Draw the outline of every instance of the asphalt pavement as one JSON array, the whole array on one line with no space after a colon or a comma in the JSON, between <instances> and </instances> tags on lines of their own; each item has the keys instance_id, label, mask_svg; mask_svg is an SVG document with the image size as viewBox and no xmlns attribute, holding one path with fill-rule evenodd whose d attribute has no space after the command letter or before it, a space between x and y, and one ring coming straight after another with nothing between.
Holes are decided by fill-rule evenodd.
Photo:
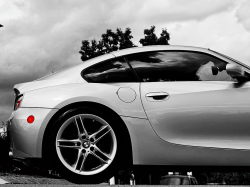
<instances>
[{"instance_id":1,"label":"asphalt pavement","mask_svg":"<svg viewBox=\"0 0 250 187\"><path fill-rule=\"evenodd\" d=\"M17 175L19 176L15 175L11 176L10 175L6 176L0 176L0 184L27 184L25 185L32 184L41 184L66 185L73 185L73 183L71 183L64 179L57 177L45 177L39 176Z\"/></svg>"}]
</instances>

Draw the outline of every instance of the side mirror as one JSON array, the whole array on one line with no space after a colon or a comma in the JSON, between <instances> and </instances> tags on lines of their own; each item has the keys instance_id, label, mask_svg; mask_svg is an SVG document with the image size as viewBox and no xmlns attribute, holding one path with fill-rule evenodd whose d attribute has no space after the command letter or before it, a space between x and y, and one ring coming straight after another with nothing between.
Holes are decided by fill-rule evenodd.
<instances>
[{"instance_id":1,"label":"side mirror","mask_svg":"<svg viewBox=\"0 0 250 187\"><path fill-rule=\"evenodd\" d=\"M245 77L246 79L245 72L241 66L233 64L227 64L226 67L227 74L229 75L233 78L237 79L239 82L239 80L243 80Z\"/></svg>"}]
</instances>

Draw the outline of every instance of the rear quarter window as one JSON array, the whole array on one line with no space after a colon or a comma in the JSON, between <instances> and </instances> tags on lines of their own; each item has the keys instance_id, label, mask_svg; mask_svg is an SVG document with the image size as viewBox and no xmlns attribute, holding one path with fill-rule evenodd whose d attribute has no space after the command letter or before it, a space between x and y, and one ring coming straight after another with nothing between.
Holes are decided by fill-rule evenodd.
<instances>
[{"instance_id":1,"label":"rear quarter window","mask_svg":"<svg viewBox=\"0 0 250 187\"><path fill-rule=\"evenodd\" d=\"M126 62L123 58L116 58L114 59L109 60L102 62L101 62L90 67L85 70L83 70L81 74L83 78L87 81L91 83L107 83L126 82L136 82L135 76L134 75L132 71Z\"/></svg>"}]
</instances>

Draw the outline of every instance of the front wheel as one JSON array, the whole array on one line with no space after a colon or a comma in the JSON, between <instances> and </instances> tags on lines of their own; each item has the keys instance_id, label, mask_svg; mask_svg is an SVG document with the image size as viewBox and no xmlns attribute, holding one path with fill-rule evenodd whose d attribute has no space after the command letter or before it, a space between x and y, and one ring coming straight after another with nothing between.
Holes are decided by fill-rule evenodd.
<instances>
[{"instance_id":1,"label":"front wheel","mask_svg":"<svg viewBox=\"0 0 250 187\"><path fill-rule=\"evenodd\" d=\"M56 166L63 177L74 183L100 183L105 181L112 177L116 172L119 163L120 151L117 145L121 144L119 137L119 129L114 121L115 119L112 120L110 116L97 110L90 108L80 108L68 112L59 119L54 128L52 138L53 143L52 148L52 157L56 164Z\"/></svg>"}]
</instances>

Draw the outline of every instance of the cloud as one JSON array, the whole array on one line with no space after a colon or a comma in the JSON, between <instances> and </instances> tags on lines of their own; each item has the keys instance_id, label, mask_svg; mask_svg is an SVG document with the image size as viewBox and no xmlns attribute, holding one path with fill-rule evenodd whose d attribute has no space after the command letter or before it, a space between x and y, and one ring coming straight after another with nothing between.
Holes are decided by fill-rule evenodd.
<instances>
[{"instance_id":1,"label":"cloud","mask_svg":"<svg viewBox=\"0 0 250 187\"><path fill-rule=\"evenodd\" d=\"M199 21L203 20L212 15L227 11L235 5L235 1L231 0L219 0L221 1L213 0L159 0L155 1L151 0L138 0L132 1L128 0L121 3L118 1L119 6L116 6L111 12L112 16L109 18L108 23L112 25L121 25L132 28L132 33L134 37L136 42L143 36L143 30L146 28L150 28L150 26L155 25L157 28L157 25L163 25L160 29L158 28L159 33L162 28L168 28L168 25L173 22L183 22L193 20Z\"/></svg>"},{"instance_id":2,"label":"cloud","mask_svg":"<svg viewBox=\"0 0 250 187\"><path fill-rule=\"evenodd\" d=\"M0 94L0 124L2 124L2 120L4 122L9 118L11 113L13 109L13 93L11 88L10 90L6 89L6 90L1 87Z\"/></svg>"},{"instance_id":3,"label":"cloud","mask_svg":"<svg viewBox=\"0 0 250 187\"><path fill-rule=\"evenodd\" d=\"M235 12L238 11L238 5L228 11L224 11L208 17L203 20L198 21L194 20L183 22L173 22L168 25L168 30L171 34L171 38L170 43L174 45L183 45L203 47L212 49L225 54L238 60L250 66L250 54L246 53L245 49L250 49L250 33L243 25L235 15Z\"/></svg>"},{"instance_id":4,"label":"cloud","mask_svg":"<svg viewBox=\"0 0 250 187\"><path fill-rule=\"evenodd\" d=\"M0 124L2 124L2 120L4 122L9 118L11 113L13 109L13 94L12 89L11 87L7 88L5 88L1 87L0 92Z\"/></svg>"},{"instance_id":5,"label":"cloud","mask_svg":"<svg viewBox=\"0 0 250 187\"><path fill-rule=\"evenodd\" d=\"M12 105L14 100L13 97L14 97L12 91L13 90L2 90L1 88L0 101L0 106L3 106L1 107L8 105L10 105L10 102Z\"/></svg>"},{"instance_id":6,"label":"cloud","mask_svg":"<svg viewBox=\"0 0 250 187\"><path fill-rule=\"evenodd\" d=\"M241 4L236 13L236 17L237 17L239 22L242 23L247 30L250 31L250 16L249 12L250 8L250 1L248 0L249 1L245 1Z\"/></svg>"},{"instance_id":7,"label":"cloud","mask_svg":"<svg viewBox=\"0 0 250 187\"><path fill-rule=\"evenodd\" d=\"M155 1L149 0L144 1L135 1L134 0L132 4L131 1L127 1L121 6L114 10L114 15L123 15L121 16L113 16L113 20L117 20L117 22L120 22L120 18L126 18L127 21L129 17L137 21L150 22L154 24L165 22L177 21L192 20L200 20L219 12L226 11L233 5L233 0L222 1L212 0L189 0L188 2L185 0L159 0Z\"/></svg>"},{"instance_id":8,"label":"cloud","mask_svg":"<svg viewBox=\"0 0 250 187\"><path fill-rule=\"evenodd\" d=\"M9 118L12 111L12 107L9 105L5 106L0 106L0 123L2 126L2 122L6 122Z\"/></svg>"}]
</instances>

